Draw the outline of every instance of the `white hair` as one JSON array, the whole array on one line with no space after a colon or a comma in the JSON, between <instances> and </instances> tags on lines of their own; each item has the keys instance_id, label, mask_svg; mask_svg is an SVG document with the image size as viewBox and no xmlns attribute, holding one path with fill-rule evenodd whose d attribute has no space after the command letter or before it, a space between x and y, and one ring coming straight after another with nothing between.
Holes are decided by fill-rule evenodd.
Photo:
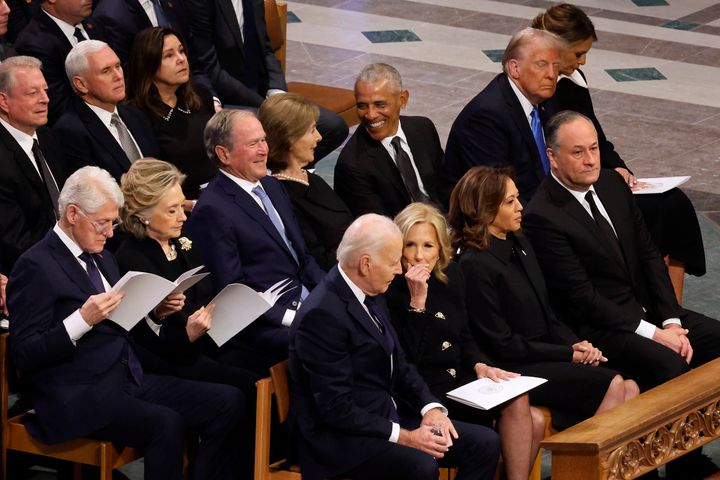
<instances>
[{"instance_id":1,"label":"white hair","mask_svg":"<svg viewBox=\"0 0 720 480\"><path fill-rule=\"evenodd\" d=\"M374 63L365 66L356 79L355 84L364 83L374 83L386 81L394 93L398 93L402 91L402 79L400 74L396 68L388 64L382 63Z\"/></svg>"},{"instance_id":2,"label":"white hair","mask_svg":"<svg viewBox=\"0 0 720 480\"><path fill-rule=\"evenodd\" d=\"M66 181L60 193L58 203L60 215L64 217L69 204L77 205L83 211L87 213L94 213L108 201L114 202L119 209L124 203L124 197L116 181L107 171L96 166L85 166L74 172Z\"/></svg>"},{"instance_id":3,"label":"white hair","mask_svg":"<svg viewBox=\"0 0 720 480\"><path fill-rule=\"evenodd\" d=\"M34 57L26 56L15 56L2 61L0 64L0 92L9 94L14 86L15 80L15 74L17 70L26 69L41 69L42 65L41 61Z\"/></svg>"},{"instance_id":4,"label":"white hair","mask_svg":"<svg viewBox=\"0 0 720 480\"><path fill-rule=\"evenodd\" d=\"M376 214L366 214L359 217L347 228L337 249L336 256L341 266L352 268L357 267L362 256L367 255L375 259L390 237L394 236L402 238L402 234L400 230L390 218Z\"/></svg>"},{"instance_id":5,"label":"white hair","mask_svg":"<svg viewBox=\"0 0 720 480\"><path fill-rule=\"evenodd\" d=\"M89 68L88 55L95 53L105 48L110 48L107 43L97 40L90 39L80 42L71 49L65 60L65 71L67 77L74 90L73 77L85 74Z\"/></svg>"}]
</instances>

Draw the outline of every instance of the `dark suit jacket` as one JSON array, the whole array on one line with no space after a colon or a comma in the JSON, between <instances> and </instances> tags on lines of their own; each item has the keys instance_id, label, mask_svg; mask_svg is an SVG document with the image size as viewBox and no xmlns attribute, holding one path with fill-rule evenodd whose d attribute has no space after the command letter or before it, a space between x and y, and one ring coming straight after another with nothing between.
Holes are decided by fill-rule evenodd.
<instances>
[{"instance_id":1,"label":"dark suit jacket","mask_svg":"<svg viewBox=\"0 0 720 480\"><path fill-rule=\"evenodd\" d=\"M223 173L219 171L203 192L187 224L187 228L202 253L204 263L210 272L215 291L219 291L230 283L242 283L261 292L283 279L290 279L293 289L279 298L277 302L268 312L241 333L261 348L287 349L288 329L281 324L285 310L299 307L302 284L311 290L320 280L325 275L308 251L296 220L293 215L291 203L281 184L275 178L267 176L262 179L261 183L283 222L287 236L298 256L299 264L295 261L285 243L267 215L249 194Z\"/></svg>"},{"instance_id":2,"label":"dark suit jacket","mask_svg":"<svg viewBox=\"0 0 720 480\"><path fill-rule=\"evenodd\" d=\"M564 110L572 110L581 113L589 118L592 122L597 132L601 156L601 162L602 168L623 168L628 169L627 165L615 150L613 145L607 138L595 114L593 105L589 89L576 84L575 82L568 78L561 78L558 81L555 93L550 99L543 103L547 117L551 119L554 114ZM584 79L585 77L582 71L577 70Z\"/></svg>"},{"instance_id":3,"label":"dark suit jacket","mask_svg":"<svg viewBox=\"0 0 720 480\"><path fill-rule=\"evenodd\" d=\"M8 58L17 55L17 52L0 36L0 61L3 61Z\"/></svg>"},{"instance_id":4,"label":"dark suit jacket","mask_svg":"<svg viewBox=\"0 0 720 480\"><path fill-rule=\"evenodd\" d=\"M287 91L287 86L280 65L271 48L264 18L264 3L260 0L244 0L244 22L254 22L262 52L263 62L258 65L249 65L245 61L242 36L231 0L185 0L185 5L190 17L191 40L190 44L193 55L198 61L201 68L209 77L215 91L223 103L256 107L260 106L268 89L281 89ZM253 90L242 83L243 74L248 69L259 69L261 84L257 90ZM249 5L255 12L251 18L246 12Z\"/></svg>"},{"instance_id":5,"label":"dark suit jacket","mask_svg":"<svg viewBox=\"0 0 720 480\"><path fill-rule=\"evenodd\" d=\"M34 16L25 28L20 32L14 45L19 54L32 56L42 61L42 71L48 86L48 95L50 100L49 111L49 125L52 126L69 107L70 101L76 97L67 78L64 66L65 59L73 46L54 21L42 8ZM90 38L105 41L106 36L101 26L89 19L83 20L83 25Z\"/></svg>"},{"instance_id":6,"label":"dark suit jacket","mask_svg":"<svg viewBox=\"0 0 720 480\"><path fill-rule=\"evenodd\" d=\"M356 217L366 213L375 213L393 217L411 202L398 168L381 143L372 139L364 127L360 126L342 149L335 168L334 179L334 188ZM441 204L436 187L436 175L443 160L443 152L436 129L431 120L424 117L409 117L401 116L401 125L413 154L414 160L426 191L434 202Z\"/></svg>"},{"instance_id":7,"label":"dark suit jacket","mask_svg":"<svg viewBox=\"0 0 720 480\"><path fill-rule=\"evenodd\" d=\"M36 14L40 7L41 0L5 0L10 8L10 13L6 36L7 40L12 43L16 38L19 33L28 23L34 14Z\"/></svg>"},{"instance_id":8,"label":"dark suit jacket","mask_svg":"<svg viewBox=\"0 0 720 480\"><path fill-rule=\"evenodd\" d=\"M499 74L472 100L462 110L452 125L447 144L441 176L442 191L446 203L449 199L450 193L459 179L473 166L482 165L497 167L512 166L515 171L517 184L523 204L527 203L545 176L540 157L527 117L505 74Z\"/></svg>"},{"instance_id":9,"label":"dark suit jacket","mask_svg":"<svg viewBox=\"0 0 720 480\"><path fill-rule=\"evenodd\" d=\"M50 231L42 240L19 259L11 276L8 288L8 304L13 313L10 329L12 355L36 412L35 420L27 425L32 435L45 443L57 443L89 434L108 423L117 410L116 399L121 397L123 382L127 374L126 366L129 343L125 332L108 320L96 325L73 345L62 321L83 305L87 298L96 293L86 272L54 232ZM119 279L117 266L111 254L106 251L95 256L98 267L111 285Z\"/></svg>"},{"instance_id":10,"label":"dark suit jacket","mask_svg":"<svg viewBox=\"0 0 720 480\"><path fill-rule=\"evenodd\" d=\"M407 404L416 414L428 403L437 402L413 365L407 361L399 342L395 341L396 349L391 353L382 334L339 273L335 266L305 301L291 327L289 370L293 421L298 428L300 463L303 474L311 478L325 478L334 476L351 469L377 454L386 446L392 430L392 422L399 422L399 417L393 399L399 404ZM392 327L388 325L393 336L397 337Z\"/></svg>"},{"instance_id":11,"label":"dark suit jacket","mask_svg":"<svg viewBox=\"0 0 720 480\"><path fill-rule=\"evenodd\" d=\"M7 275L22 252L43 238L55 223L56 219L51 199L40 176L30 160L20 146L5 128L0 124L0 213L0 272ZM66 178L65 161L61 150L50 129L43 127L37 130L38 143L60 189Z\"/></svg>"},{"instance_id":12,"label":"dark suit jacket","mask_svg":"<svg viewBox=\"0 0 720 480\"><path fill-rule=\"evenodd\" d=\"M524 228L535 249L547 283L554 309L580 336L592 339L596 331L615 331L634 332L640 320L644 319L658 326L667 318L684 316L683 310L678 306L662 257L649 236L640 212L627 185L616 172L603 170L594 188L613 223L625 261L621 261L604 238L598 226L578 201L551 176L546 179L524 212Z\"/></svg>"},{"instance_id":13,"label":"dark suit jacket","mask_svg":"<svg viewBox=\"0 0 720 480\"><path fill-rule=\"evenodd\" d=\"M83 166L95 165L107 170L119 183L121 175L129 169L130 162L121 146L108 129L86 103L78 98L74 98L71 106L61 117L53 128L63 146L69 167L73 171ZM122 105L117 105L118 112L121 118L130 131L144 156L159 157L160 153L159 147L153 133L152 127L144 114L136 109Z\"/></svg>"},{"instance_id":14,"label":"dark suit jacket","mask_svg":"<svg viewBox=\"0 0 720 480\"><path fill-rule=\"evenodd\" d=\"M470 324L476 339L501 364L558 361L572 361L572 345L580 340L569 328L557 319L551 308L546 286L534 252L526 237L508 234L508 244L491 237L488 251L469 249L464 250L458 260L465 275L468 313ZM511 263L512 247L516 251L524 278L518 278Z\"/></svg>"}]
</instances>

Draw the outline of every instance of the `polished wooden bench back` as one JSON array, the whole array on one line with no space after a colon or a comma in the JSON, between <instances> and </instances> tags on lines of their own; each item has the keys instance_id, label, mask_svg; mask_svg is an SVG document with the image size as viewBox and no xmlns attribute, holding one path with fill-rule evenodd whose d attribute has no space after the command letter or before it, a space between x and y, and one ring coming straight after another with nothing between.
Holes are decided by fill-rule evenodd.
<instances>
[{"instance_id":1,"label":"polished wooden bench back","mask_svg":"<svg viewBox=\"0 0 720 480\"><path fill-rule=\"evenodd\" d=\"M552 480L574 479L595 480L607 480L635 478L720 437L720 359L717 359L663 384L612 410L595 416L543 441L542 447L552 451Z\"/></svg>"}]
</instances>

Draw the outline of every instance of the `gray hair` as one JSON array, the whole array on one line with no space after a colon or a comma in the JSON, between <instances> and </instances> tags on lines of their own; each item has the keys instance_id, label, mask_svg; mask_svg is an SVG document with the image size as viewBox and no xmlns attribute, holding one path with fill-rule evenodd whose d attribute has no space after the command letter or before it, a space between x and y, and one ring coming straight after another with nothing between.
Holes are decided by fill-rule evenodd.
<instances>
[{"instance_id":1,"label":"gray hair","mask_svg":"<svg viewBox=\"0 0 720 480\"><path fill-rule=\"evenodd\" d=\"M114 202L120 209L124 203L123 195L116 181L107 171L96 166L85 166L74 172L66 181L60 193L58 201L60 216L64 217L70 203L76 205L84 212L90 214L95 212L99 209L108 201Z\"/></svg>"},{"instance_id":2,"label":"gray hair","mask_svg":"<svg viewBox=\"0 0 720 480\"><path fill-rule=\"evenodd\" d=\"M396 68L388 64L382 63L373 63L364 67L356 79L355 84L362 83L374 83L383 81L387 81L392 88L394 93L398 93L402 91L402 79L400 74Z\"/></svg>"},{"instance_id":3,"label":"gray hair","mask_svg":"<svg viewBox=\"0 0 720 480\"><path fill-rule=\"evenodd\" d=\"M207 123L204 130L204 142L207 156L212 161L220 168L223 166L215 152L215 146L223 146L231 150L234 146L234 127L236 122L241 119L250 117L257 118L256 114L250 110L236 109L223 109L219 112L215 113Z\"/></svg>"},{"instance_id":4,"label":"gray hair","mask_svg":"<svg viewBox=\"0 0 720 480\"><path fill-rule=\"evenodd\" d=\"M347 228L337 249L336 256L341 266L352 268L357 267L362 256L367 254L372 258L376 257L385 245L388 237L395 236L402 238L402 234L399 228L390 218L376 214L366 214L359 217Z\"/></svg>"},{"instance_id":5,"label":"gray hair","mask_svg":"<svg viewBox=\"0 0 720 480\"><path fill-rule=\"evenodd\" d=\"M509 61L514 59L517 60L523 59L528 53L528 47L534 44L538 44L544 47L554 49L562 53L568 44L563 39L551 32L528 27L516 33L510 40L503 54L502 61L503 71L508 74L507 66Z\"/></svg>"},{"instance_id":6,"label":"gray hair","mask_svg":"<svg viewBox=\"0 0 720 480\"><path fill-rule=\"evenodd\" d=\"M42 65L42 62L36 58L28 56L15 56L2 61L0 64L0 92L9 93L14 86L15 76L15 71L22 69L41 69Z\"/></svg>"},{"instance_id":7,"label":"gray hair","mask_svg":"<svg viewBox=\"0 0 720 480\"><path fill-rule=\"evenodd\" d=\"M557 150L560 145L559 131L562 126L575 120L581 118L592 124L592 121L586 116L578 112L570 110L564 110L554 115L545 127L546 140L546 144L553 152L557 152Z\"/></svg>"},{"instance_id":8,"label":"gray hair","mask_svg":"<svg viewBox=\"0 0 720 480\"><path fill-rule=\"evenodd\" d=\"M65 60L65 69L66 75L71 84L74 77L86 73L89 66L87 56L97 52L105 48L110 48L107 43L97 40L90 39L79 43L69 52Z\"/></svg>"}]
</instances>

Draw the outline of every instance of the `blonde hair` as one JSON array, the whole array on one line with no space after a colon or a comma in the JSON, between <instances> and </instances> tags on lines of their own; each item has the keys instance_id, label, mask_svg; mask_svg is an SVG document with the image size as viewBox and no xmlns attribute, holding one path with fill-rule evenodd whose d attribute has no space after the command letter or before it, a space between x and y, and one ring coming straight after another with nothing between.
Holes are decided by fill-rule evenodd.
<instances>
[{"instance_id":1,"label":"blonde hair","mask_svg":"<svg viewBox=\"0 0 720 480\"><path fill-rule=\"evenodd\" d=\"M414 225L425 223L431 225L434 229L438 240L439 252L439 257L433 269L433 273L437 279L444 283L447 283L447 276L443 271L450 262L452 255L452 250L449 233L448 226L443 216L437 208L423 203L416 202L409 205L396 215L394 221L402 233L404 238Z\"/></svg>"},{"instance_id":2,"label":"blonde hair","mask_svg":"<svg viewBox=\"0 0 720 480\"><path fill-rule=\"evenodd\" d=\"M167 192L176 185L181 184L187 176L182 173L172 164L153 158L147 157L134 162L126 173L121 176L121 188L125 198L125 204L120 212L123 230L128 232L138 239L143 239L146 235L146 226L139 216L147 216Z\"/></svg>"}]
</instances>

